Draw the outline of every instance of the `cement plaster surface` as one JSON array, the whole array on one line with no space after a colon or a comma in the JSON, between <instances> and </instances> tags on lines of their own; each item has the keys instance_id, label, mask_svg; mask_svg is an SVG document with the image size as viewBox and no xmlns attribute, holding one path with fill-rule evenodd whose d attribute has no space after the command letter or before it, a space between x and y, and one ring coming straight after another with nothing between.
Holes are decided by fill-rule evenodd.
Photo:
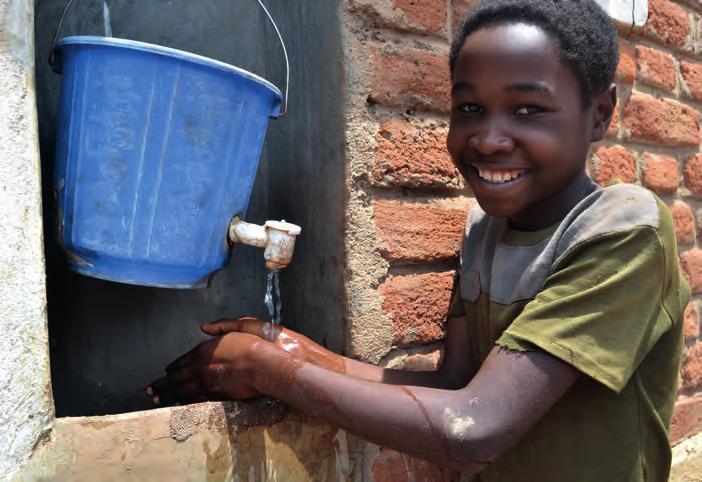
<instances>
[{"instance_id":1,"label":"cement plaster surface","mask_svg":"<svg viewBox=\"0 0 702 482\"><path fill-rule=\"evenodd\" d=\"M686 461L672 468L671 474L669 482L702 482L702 453L684 460Z\"/></svg>"},{"instance_id":2,"label":"cement plaster surface","mask_svg":"<svg viewBox=\"0 0 702 482\"><path fill-rule=\"evenodd\" d=\"M702 433L701 433L680 442L673 449L673 457L670 482L702 482Z\"/></svg>"},{"instance_id":3,"label":"cement plaster surface","mask_svg":"<svg viewBox=\"0 0 702 482\"><path fill-rule=\"evenodd\" d=\"M274 419L265 415L277 411L242 408L242 404L207 403L198 405L113 416L58 419L51 435L36 452L29 466L14 480L25 482L50 481L54 482L167 481L179 482L224 481L339 481L350 480L349 446L334 428L295 413L269 426L246 427L247 423L255 422L272 423Z\"/></svg>"},{"instance_id":4,"label":"cement plaster surface","mask_svg":"<svg viewBox=\"0 0 702 482\"><path fill-rule=\"evenodd\" d=\"M0 0L0 146L0 241L0 355L0 480L5 480L29 458L33 447L49 424L53 415L48 364L48 345L45 314L46 305L42 232L42 212L36 126L37 122L34 89L33 4L28 0Z\"/></svg>"}]
</instances>

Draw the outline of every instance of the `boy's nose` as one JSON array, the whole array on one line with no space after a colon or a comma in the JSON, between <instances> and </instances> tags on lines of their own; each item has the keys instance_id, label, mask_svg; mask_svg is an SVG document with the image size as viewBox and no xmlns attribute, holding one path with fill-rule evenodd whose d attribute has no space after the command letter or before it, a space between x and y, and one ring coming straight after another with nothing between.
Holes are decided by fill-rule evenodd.
<instances>
[{"instance_id":1,"label":"boy's nose","mask_svg":"<svg viewBox=\"0 0 702 482\"><path fill-rule=\"evenodd\" d=\"M512 138L506 135L498 129L492 127L476 133L469 138L469 147L483 155L487 156L499 153L510 153L514 148L514 142Z\"/></svg>"}]
</instances>

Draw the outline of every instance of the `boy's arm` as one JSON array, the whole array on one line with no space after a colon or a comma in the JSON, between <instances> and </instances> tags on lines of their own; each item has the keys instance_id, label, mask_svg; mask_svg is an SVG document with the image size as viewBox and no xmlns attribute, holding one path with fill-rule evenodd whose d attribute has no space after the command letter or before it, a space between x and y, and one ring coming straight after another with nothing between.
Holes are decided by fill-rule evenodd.
<instances>
[{"instance_id":1,"label":"boy's arm","mask_svg":"<svg viewBox=\"0 0 702 482\"><path fill-rule=\"evenodd\" d=\"M300 360L276 345L245 333L230 333L222 337L204 343L168 367L168 376L153 385L153 393L164 401L183 401L209 399L236 399L258 393L277 398L301 410L311 413L372 442L429 460L440 465L477 473L520 439L574 383L579 373L575 368L543 352L520 353L500 348L494 348L475 377L465 389L449 390L380 384L359 379Z\"/></svg>"},{"instance_id":2,"label":"boy's arm","mask_svg":"<svg viewBox=\"0 0 702 482\"><path fill-rule=\"evenodd\" d=\"M353 377L369 381L388 384L418 386L449 389L459 389L465 387L475 374L476 370L471 353L466 320L462 318L448 318L446 326L447 333L444 346L444 356L438 369L430 371L415 371L390 369L344 357L328 350L309 339L293 331L252 318L245 318L238 320L223 320L203 325L203 332L213 336L222 336L231 332L247 333L258 336L274 343L295 357L330 370L340 372Z\"/></svg>"}]
</instances>

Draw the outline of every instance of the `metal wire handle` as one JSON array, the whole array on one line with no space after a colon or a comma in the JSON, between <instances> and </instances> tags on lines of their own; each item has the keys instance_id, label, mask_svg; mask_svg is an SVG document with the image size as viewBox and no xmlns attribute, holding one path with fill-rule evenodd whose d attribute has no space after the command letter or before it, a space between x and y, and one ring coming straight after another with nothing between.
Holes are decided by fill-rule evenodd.
<instances>
[{"instance_id":1,"label":"metal wire handle","mask_svg":"<svg viewBox=\"0 0 702 482\"><path fill-rule=\"evenodd\" d=\"M285 57L286 69L285 92L280 117L287 115L290 73L289 59L286 46L277 24L264 4L262 0L257 0L259 4L265 13L268 19L273 26L281 44L284 56ZM55 47L59 37L62 25L68 12L75 0L69 0L61 16L55 33L52 42L48 60L48 63L52 66L54 65L55 57Z\"/></svg>"},{"instance_id":2,"label":"metal wire handle","mask_svg":"<svg viewBox=\"0 0 702 482\"><path fill-rule=\"evenodd\" d=\"M280 115L281 117L287 114L288 101L289 85L290 71L288 54L285 43L276 23L266 7L263 3L262 0L258 0L258 2L273 26L281 44L286 64L286 81L285 92L284 96L283 105Z\"/></svg>"},{"instance_id":3,"label":"metal wire handle","mask_svg":"<svg viewBox=\"0 0 702 482\"><path fill-rule=\"evenodd\" d=\"M52 42L49 54L48 61L49 65L53 67L55 59L55 48L61 29L62 25L67 14L74 0L69 0L60 18L59 23L55 32Z\"/></svg>"}]
</instances>

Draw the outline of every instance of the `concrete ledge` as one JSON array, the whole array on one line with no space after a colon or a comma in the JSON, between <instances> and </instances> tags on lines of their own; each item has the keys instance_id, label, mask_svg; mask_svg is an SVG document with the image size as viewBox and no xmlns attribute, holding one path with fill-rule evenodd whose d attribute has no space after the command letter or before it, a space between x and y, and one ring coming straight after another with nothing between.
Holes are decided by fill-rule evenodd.
<instances>
[{"instance_id":1,"label":"concrete ledge","mask_svg":"<svg viewBox=\"0 0 702 482\"><path fill-rule=\"evenodd\" d=\"M284 417L287 408L279 402L263 399L250 403L209 403L112 416L57 419L51 432L41 441L28 465L15 480L20 481L125 481L274 480L287 481L336 480L340 470L348 465L349 454L339 450L344 444L336 443L337 429L294 412Z\"/></svg>"},{"instance_id":2,"label":"concrete ledge","mask_svg":"<svg viewBox=\"0 0 702 482\"><path fill-rule=\"evenodd\" d=\"M669 482L702 482L702 432L676 445L673 449L673 465Z\"/></svg>"}]
</instances>

